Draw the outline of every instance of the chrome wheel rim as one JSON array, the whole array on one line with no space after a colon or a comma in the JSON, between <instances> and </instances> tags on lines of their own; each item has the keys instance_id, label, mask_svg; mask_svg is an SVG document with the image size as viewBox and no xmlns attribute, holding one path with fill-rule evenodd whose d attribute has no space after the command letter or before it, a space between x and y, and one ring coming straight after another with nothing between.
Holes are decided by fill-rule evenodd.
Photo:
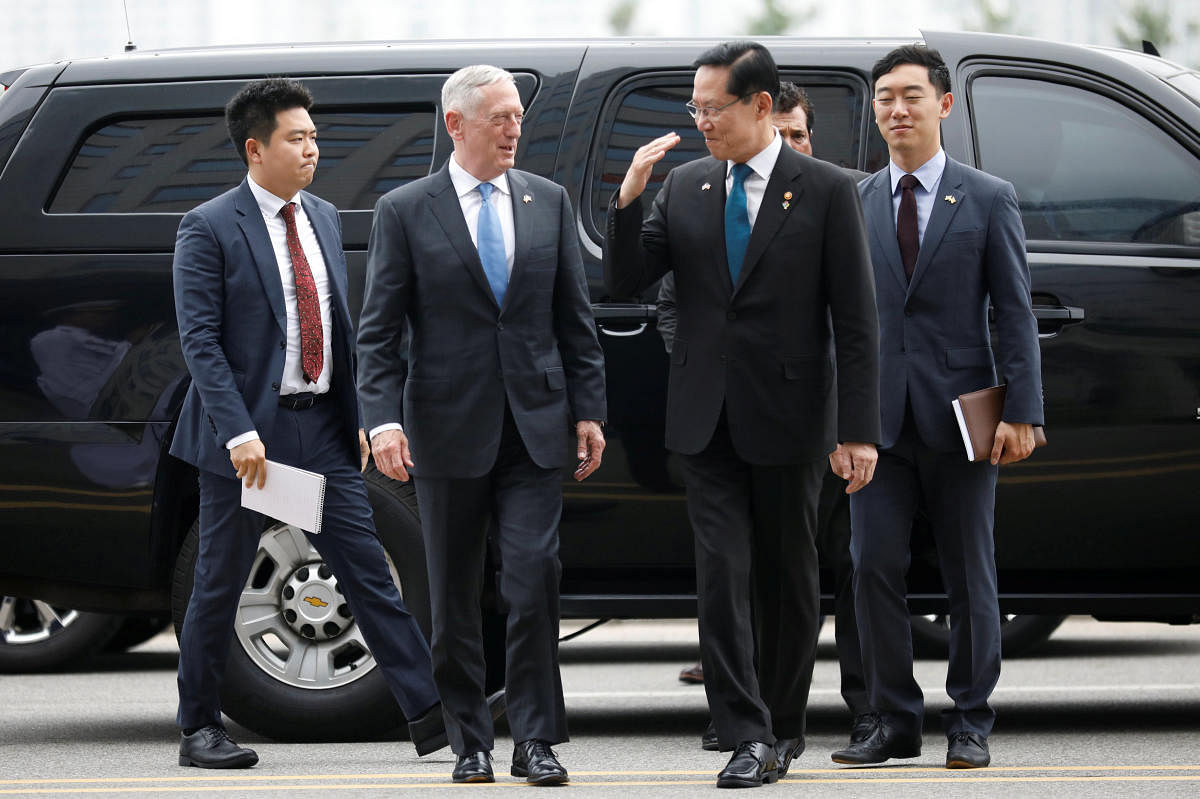
<instances>
[{"instance_id":1,"label":"chrome wheel rim","mask_svg":"<svg viewBox=\"0 0 1200 799\"><path fill-rule=\"evenodd\" d=\"M0 642L9 645L29 645L43 642L60 633L76 621L81 616L77 610L55 607L44 601L10 596L5 596L0 599Z\"/></svg>"}]
</instances>

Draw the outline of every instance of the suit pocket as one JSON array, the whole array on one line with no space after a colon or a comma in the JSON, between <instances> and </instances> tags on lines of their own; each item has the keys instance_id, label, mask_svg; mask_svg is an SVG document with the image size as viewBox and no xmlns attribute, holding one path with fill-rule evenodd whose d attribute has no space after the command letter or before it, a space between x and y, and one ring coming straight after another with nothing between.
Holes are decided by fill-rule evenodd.
<instances>
[{"instance_id":1,"label":"suit pocket","mask_svg":"<svg viewBox=\"0 0 1200 799\"><path fill-rule=\"evenodd\" d=\"M553 391L557 391L565 389L565 374L562 367L552 367L545 370L547 388Z\"/></svg>"},{"instance_id":2,"label":"suit pocket","mask_svg":"<svg viewBox=\"0 0 1200 799\"><path fill-rule=\"evenodd\" d=\"M413 402L423 401L436 401L450 399L450 380L410 379L405 382L404 389L406 397Z\"/></svg>"},{"instance_id":3,"label":"suit pocket","mask_svg":"<svg viewBox=\"0 0 1200 799\"><path fill-rule=\"evenodd\" d=\"M991 347L949 348L945 350L947 366L952 369L975 368L979 367L988 368L993 367L993 359Z\"/></svg>"},{"instance_id":4,"label":"suit pocket","mask_svg":"<svg viewBox=\"0 0 1200 799\"><path fill-rule=\"evenodd\" d=\"M978 240L982 238L984 234L984 230L980 228L974 228L972 229L961 229L948 231L943 237L943 242L949 242L953 241L957 242Z\"/></svg>"},{"instance_id":5,"label":"suit pocket","mask_svg":"<svg viewBox=\"0 0 1200 799\"><path fill-rule=\"evenodd\" d=\"M804 356L785 357L782 362L782 369L785 380L812 380L823 376L827 359L823 356L812 355Z\"/></svg>"}]
</instances>

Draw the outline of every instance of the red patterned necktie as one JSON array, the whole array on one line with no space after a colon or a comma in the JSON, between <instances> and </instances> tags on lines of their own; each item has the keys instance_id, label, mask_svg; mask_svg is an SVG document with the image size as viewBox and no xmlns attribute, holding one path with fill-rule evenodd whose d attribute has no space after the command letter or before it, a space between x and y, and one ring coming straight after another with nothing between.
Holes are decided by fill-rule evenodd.
<instances>
[{"instance_id":1,"label":"red patterned necktie","mask_svg":"<svg viewBox=\"0 0 1200 799\"><path fill-rule=\"evenodd\" d=\"M280 210L286 225L286 241L293 268L297 300L300 335L301 364L305 380L315 384L323 369L323 331L318 294L313 276L300 242L295 220L295 202L289 202Z\"/></svg>"},{"instance_id":2,"label":"red patterned necktie","mask_svg":"<svg viewBox=\"0 0 1200 799\"><path fill-rule=\"evenodd\" d=\"M901 197L897 222L897 238L906 276L911 281L919 249L919 239L917 211L914 189L919 183L918 179L909 173L900 178Z\"/></svg>"}]
</instances>

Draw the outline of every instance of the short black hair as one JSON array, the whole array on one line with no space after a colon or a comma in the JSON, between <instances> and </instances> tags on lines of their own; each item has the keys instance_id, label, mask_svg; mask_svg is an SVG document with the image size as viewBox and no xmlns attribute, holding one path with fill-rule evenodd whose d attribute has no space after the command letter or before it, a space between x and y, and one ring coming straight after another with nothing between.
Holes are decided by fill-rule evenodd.
<instances>
[{"instance_id":1,"label":"short black hair","mask_svg":"<svg viewBox=\"0 0 1200 799\"><path fill-rule=\"evenodd\" d=\"M778 69L769 51L761 44L751 41L742 40L721 43L703 52L692 65L695 69L702 66L731 67L725 92L740 98L763 91L768 92L774 101L779 92Z\"/></svg>"},{"instance_id":2,"label":"short black hair","mask_svg":"<svg viewBox=\"0 0 1200 799\"><path fill-rule=\"evenodd\" d=\"M807 130L811 135L814 125L814 111L811 101L803 87L789 81L781 82L778 98L774 109L774 113L786 114L798 107L805 113Z\"/></svg>"},{"instance_id":3,"label":"short black hair","mask_svg":"<svg viewBox=\"0 0 1200 799\"><path fill-rule=\"evenodd\" d=\"M950 73L942 57L938 51L923 44L914 44L897 47L874 64L871 76L872 90L879 79L899 66L910 64L927 67L929 80L939 96L951 92Z\"/></svg>"},{"instance_id":4,"label":"short black hair","mask_svg":"<svg viewBox=\"0 0 1200 799\"><path fill-rule=\"evenodd\" d=\"M293 79L275 77L253 81L244 87L226 104L225 113L227 129L235 150L245 165L249 165L245 147L246 140L252 138L264 143L268 142L277 124L276 116L278 112L296 108L311 109L313 102L312 94L304 85Z\"/></svg>"}]
</instances>

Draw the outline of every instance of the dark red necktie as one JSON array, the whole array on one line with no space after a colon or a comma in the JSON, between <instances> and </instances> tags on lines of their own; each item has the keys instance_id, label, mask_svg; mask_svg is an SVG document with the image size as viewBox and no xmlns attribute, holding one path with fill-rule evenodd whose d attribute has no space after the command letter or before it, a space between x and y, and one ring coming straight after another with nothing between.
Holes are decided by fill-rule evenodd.
<instances>
[{"instance_id":1,"label":"dark red necktie","mask_svg":"<svg viewBox=\"0 0 1200 799\"><path fill-rule=\"evenodd\" d=\"M897 221L897 238L906 276L911 281L919 249L919 238L916 201L914 191L919 182L912 174L906 174L900 178L901 197Z\"/></svg>"},{"instance_id":2,"label":"dark red necktie","mask_svg":"<svg viewBox=\"0 0 1200 799\"><path fill-rule=\"evenodd\" d=\"M300 336L301 363L304 379L315 384L323 369L323 331L318 294L313 276L300 242L295 220L295 203L289 202L280 210L286 224L286 241L293 268L297 299Z\"/></svg>"}]
</instances>

